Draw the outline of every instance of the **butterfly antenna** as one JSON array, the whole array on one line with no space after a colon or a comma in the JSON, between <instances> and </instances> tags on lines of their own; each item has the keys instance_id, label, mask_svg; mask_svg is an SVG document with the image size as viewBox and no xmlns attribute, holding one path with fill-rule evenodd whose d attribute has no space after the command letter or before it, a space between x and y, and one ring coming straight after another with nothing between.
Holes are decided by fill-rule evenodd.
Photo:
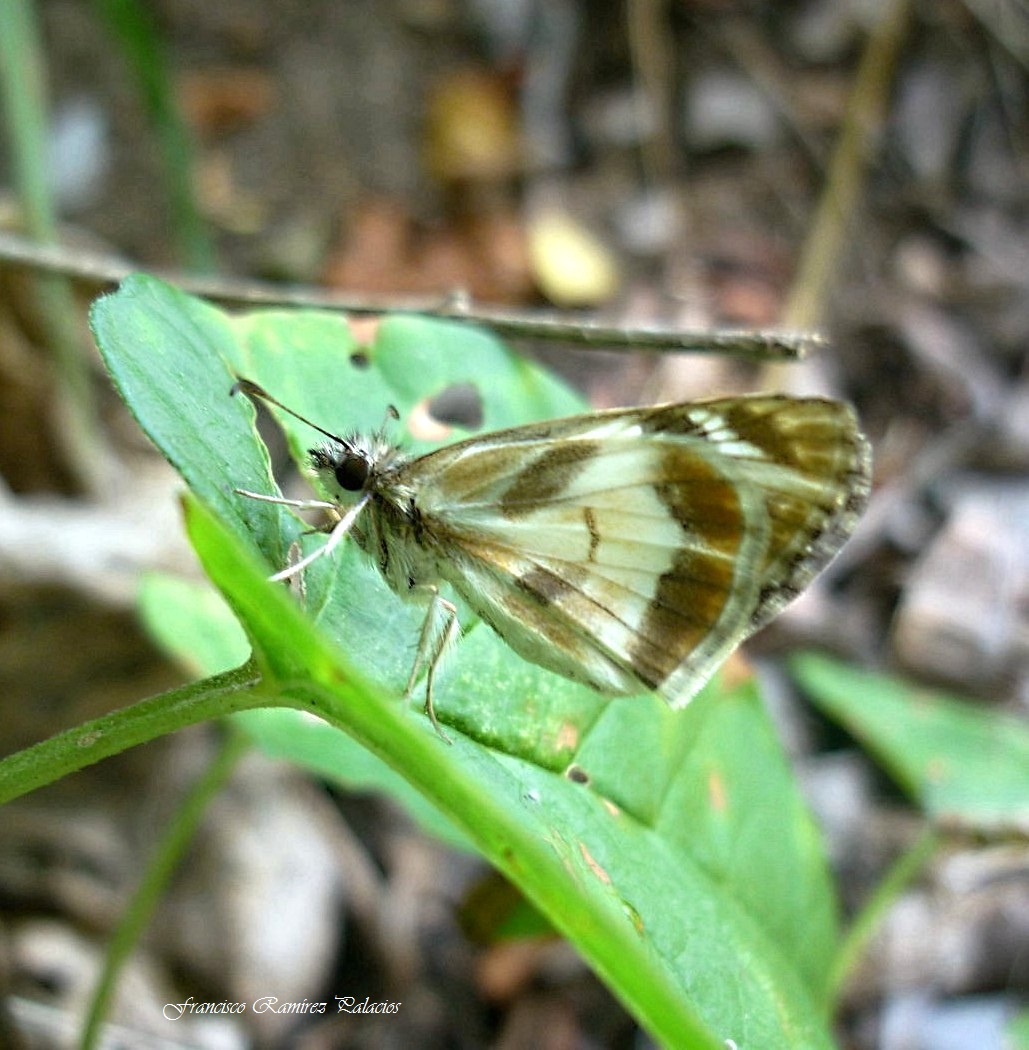
<instances>
[{"instance_id":1,"label":"butterfly antenna","mask_svg":"<svg viewBox=\"0 0 1029 1050\"><path fill-rule=\"evenodd\" d=\"M345 444L342 438L330 432L284 404L266 391L258 384L244 378L238 378L230 390L230 396L234 396L237 392L241 392L274 405L337 443Z\"/></svg>"},{"instance_id":2,"label":"butterfly antenna","mask_svg":"<svg viewBox=\"0 0 1029 1050\"><path fill-rule=\"evenodd\" d=\"M388 404L385 411L382 425L377 433L384 438L390 428L391 421L397 421L401 418L399 412L395 405Z\"/></svg>"}]
</instances>

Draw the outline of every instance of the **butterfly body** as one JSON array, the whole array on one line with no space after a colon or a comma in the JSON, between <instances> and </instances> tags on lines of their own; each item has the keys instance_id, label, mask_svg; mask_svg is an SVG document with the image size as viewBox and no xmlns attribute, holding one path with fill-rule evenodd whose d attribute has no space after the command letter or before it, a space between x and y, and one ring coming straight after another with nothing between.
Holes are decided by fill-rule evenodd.
<instances>
[{"instance_id":1,"label":"butterfly body","mask_svg":"<svg viewBox=\"0 0 1029 1050\"><path fill-rule=\"evenodd\" d=\"M656 690L676 707L688 701L736 645L778 613L832 558L856 525L869 489L869 450L849 407L830 400L756 396L586 414L473 437L411 459L379 434L332 439L310 453L312 465L330 504L345 512L339 533L350 532L398 595L431 601L411 683L423 664L430 677L443 651L456 636L456 609L438 595L444 581L523 658L610 695Z\"/></svg>"}]
</instances>

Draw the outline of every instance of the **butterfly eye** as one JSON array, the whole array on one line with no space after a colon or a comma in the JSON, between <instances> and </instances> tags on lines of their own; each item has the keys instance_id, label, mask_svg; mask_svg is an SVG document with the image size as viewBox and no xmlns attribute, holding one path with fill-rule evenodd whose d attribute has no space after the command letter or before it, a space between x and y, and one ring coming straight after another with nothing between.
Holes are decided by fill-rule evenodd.
<instances>
[{"instance_id":1,"label":"butterfly eye","mask_svg":"<svg viewBox=\"0 0 1029 1050\"><path fill-rule=\"evenodd\" d=\"M334 469L334 475L337 482L344 491L360 491L367 481L369 473L369 466L366 459L358 455L347 454Z\"/></svg>"}]
</instances>

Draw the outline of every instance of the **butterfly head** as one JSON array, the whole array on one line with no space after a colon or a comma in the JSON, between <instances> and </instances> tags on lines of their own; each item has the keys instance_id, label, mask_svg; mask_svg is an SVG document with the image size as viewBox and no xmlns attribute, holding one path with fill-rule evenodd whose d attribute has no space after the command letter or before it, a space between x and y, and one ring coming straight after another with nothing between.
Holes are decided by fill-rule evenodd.
<instances>
[{"instance_id":1,"label":"butterfly head","mask_svg":"<svg viewBox=\"0 0 1029 1050\"><path fill-rule=\"evenodd\" d=\"M353 434L332 440L309 450L311 466L323 491L335 501L345 505L353 502L363 493L375 489L382 474L403 459L397 445L388 440L382 430L369 435Z\"/></svg>"},{"instance_id":2,"label":"butterfly head","mask_svg":"<svg viewBox=\"0 0 1029 1050\"><path fill-rule=\"evenodd\" d=\"M308 450L311 466L324 492L336 502L345 505L353 504L362 494L374 490L381 475L388 469L406 460L397 445L386 437L386 425L368 435L354 433L338 436L285 405L257 384L247 379L239 378L229 393L243 392L254 398L268 402L330 439L320 446ZM390 405L387 412L387 422L399 418L396 408Z\"/></svg>"}]
</instances>

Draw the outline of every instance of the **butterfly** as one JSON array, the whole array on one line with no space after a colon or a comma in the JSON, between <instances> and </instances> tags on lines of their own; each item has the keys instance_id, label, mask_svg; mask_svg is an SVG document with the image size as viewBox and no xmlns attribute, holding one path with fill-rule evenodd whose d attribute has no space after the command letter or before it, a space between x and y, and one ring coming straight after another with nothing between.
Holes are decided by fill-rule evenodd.
<instances>
[{"instance_id":1,"label":"butterfly","mask_svg":"<svg viewBox=\"0 0 1029 1050\"><path fill-rule=\"evenodd\" d=\"M348 535L375 561L388 586L401 597L425 603L426 613L405 695L410 695L425 671L425 711L441 735L433 704L434 678L441 659L460 635L457 608L440 590L447 583L520 657L611 696L656 691L676 708L689 701L736 646L775 616L832 560L854 529L870 494L870 448L849 405L830 399L759 395L594 412L482 434L412 458L384 432L338 436L294 412L255 383L242 379L232 388L277 406L329 439L309 452L311 469L327 500L292 500L236 489L243 496L303 509L324 508L337 518L325 544L271 578L284 580L329 553Z\"/></svg>"}]
</instances>

